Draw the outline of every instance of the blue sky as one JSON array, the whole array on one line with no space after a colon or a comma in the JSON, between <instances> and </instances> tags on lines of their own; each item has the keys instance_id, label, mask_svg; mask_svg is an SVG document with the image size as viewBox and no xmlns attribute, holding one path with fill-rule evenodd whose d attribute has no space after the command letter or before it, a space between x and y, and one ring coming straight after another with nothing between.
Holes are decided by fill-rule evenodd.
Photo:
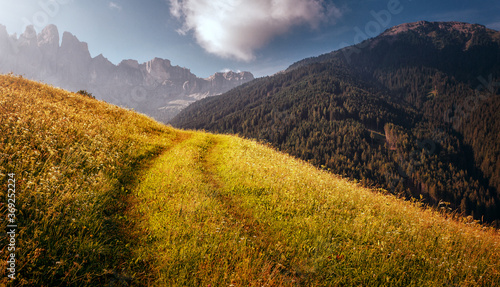
<instances>
[{"instance_id":1,"label":"blue sky","mask_svg":"<svg viewBox=\"0 0 500 287\"><path fill-rule=\"evenodd\" d=\"M28 24L33 24L39 33L46 24L56 24L62 37L62 31L69 31L82 41L87 42L92 56L101 54L117 65L122 59L135 59L142 63L156 57L172 60L172 64L190 68L197 76L204 77L225 69L248 71L259 77L273 74L304 58L326 53L357 42L368 36L373 36L395 25L422 20L433 21L459 21L482 24L500 31L500 0L473 1L469 0L356 0L352 1L302 0L140 0L26 0L20 1L0 0L0 23L6 26L9 33L22 33Z\"/></svg>"}]
</instances>

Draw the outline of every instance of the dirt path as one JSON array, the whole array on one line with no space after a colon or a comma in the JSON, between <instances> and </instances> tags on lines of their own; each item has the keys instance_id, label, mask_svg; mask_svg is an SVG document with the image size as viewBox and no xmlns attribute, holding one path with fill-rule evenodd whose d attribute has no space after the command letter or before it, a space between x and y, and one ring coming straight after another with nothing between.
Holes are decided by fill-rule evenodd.
<instances>
[{"instance_id":1,"label":"dirt path","mask_svg":"<svg viewBox=\"0 0 500 287\"><path fill-rule=\"evenodd\" d=\"M226 154L227 144L225 137L202 133L181 132L163 152L151 162L133 193L134 200L130 213L133 222L139 222L134 233L137 244L136 260L147 267L149 284L180 286L224 285L249 286L249 282L253 282L251 286L260 286L267 283L271 286L295 286L303 279L286 256L289 249L281 232L268 225L268 218L261 218L247 205L252 196L243 191L249 188L243 183L237 187L243 192L229 190L229 183L224 182L224 176L219 174L220 166L226 164L226 160L222 154Z\"/></svg>"},{"instance_id":2,"label":"dirt path","mask_svg":"<svg viewBox=\"0 0 500 287\"><path fill-rule=\"evenodd\" d=\"M286 240L282 240L279 235L267 228L257 220L251 210L244 208L241 203L244 200L239 196L230 194L224 191L224 183L217 174L217 165L215 152L217 151L217 146L221 140L219 137L211 136L207 136L207 145L204 149L199 161L202 167L205 183L211 185L213 189L212 195L223 205L235 226L240 228L242 232L247 238L251 238L257 248L255 252L265 252L274 255L271 263L274 275L282 277L279 281L292 282L300 282L299 278L300 274L282 260L275 260L281 256L281 250L285 247L281 244Z\"/></svg>"}]
</instances>

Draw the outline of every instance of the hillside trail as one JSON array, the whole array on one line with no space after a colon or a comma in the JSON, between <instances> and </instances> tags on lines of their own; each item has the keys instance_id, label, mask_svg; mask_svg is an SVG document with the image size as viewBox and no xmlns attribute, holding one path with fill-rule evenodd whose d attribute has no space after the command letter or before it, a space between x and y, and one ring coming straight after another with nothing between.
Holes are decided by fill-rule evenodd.
<instances>
[{"instance_id":1,"label":"hillside trail","mask_svg":"<svg viewBox=\"0 0 500 287\"><path fill-rule=\"evenodd\" d=\"M383 286L440 286L448 282L453 274L446 270L445 263L462 268L462 280L473 282L496 282L498 253L489 250L498 246L494 235L444 219L438 213L405 203L396 198L377 194L284 155L272 151L254 142L242 140L232 136L190 131L176 131L176 135L142 173L130 195L134 198L130 211L137 237L132 242L134 251L130 259L141 264L141 278L148 277L147 285L162 286Z\"/></svg>"},{"instance_id":2,"label":"hillside trail","mask_svg":"<svg viewBox=\"0 0 500 287\"><path fill-rule=\"evenodd\" d=\"M227 268L235 273L255 272L255 266L247 266L248 270L237 270L240 262L252 259L255 264L260 264L262 275L252 274L242 275L253 278L268 277L268 282L278 286L287 286L299 280L300 273L291 268L282 254L286 248L285 241L279 233L260 223L251 210L242 206L243 195L236 194L226 189L225 183L218 173L218 167L223 159L216 154L220 151L220 145L227 139L215 135L202 133L180 132L174 141L153 162L135 190L136 198L129 212L136 222L142 222L137 229L136 238L142 238L137 245L136 258L148 260L150 272L155 273L156 282L173 282L168 278L176 273L177 279L194 275L181 273L187 268L194 268L193 272L210 272L211 276L199 274L199 277L213 277L213 271L199 270L203 264L208 269ZM217 257L224 257L224 253L238 253L236 244L244 239L248 241L247 251L232 256L242 256L233 262L219 262ZM172 259L181 252L188 252L186 261ZM212 234L207 236L215 222L222 223ZM191 246L192 252L180 250L180 245ZM207 253L203 256L216 258L200 258L200 254L193 253L203 246L199 253ZM228 278L215 278L213 283L220 284ZM225 237L234 238L234 245L228 243ZM187 280L183 284L190 285ZM259 258L245 258L246 256Z\"/></svg>"},{"instance_id":3,"label":"hillside trail","mask_svg":"<svg viewBox=\"0 0 500 287\"><path fill-rule=\"evenodd\" d=\"M122 190L126 190L125 194L117 193L116 200L121 202L120 206L123 208L112 211L118 215L120 219L112 224L116 227L111 231L107 231L108 233L112 232L116 232L116 237L121 239L124 245L131 246L131 248L125 248L122 256L130 262L135 262L136 266L127 272L135 272L136 276L140 276L149 286L155 279L151 274L154 267L148 262L139 262L138 258L132 259L134 256L132 250L137 247L143 232L139 225L144 219L136 210L136 206L140 205L140 199L132 193L141 185L141 174L152 168L154 163L158 158L167 153L173 148L191 137L191 133L181 132L175 132L175 136L171 141L167 140L157 146L155 151L151 153L148 157L138 162L134 168L134 172L119 179ZM108 275L113 280L121 282L123 280L130 280L129 277L116 272ZM127 261L123 260L124 269L127 269ZM119 271L122 267L117 267ZM137 265L138 262L142 264Z\"/></svg>"},{"instance_id":4,"label":"hillside trail","mask_svg":"<svg viewBox=\"0 0 500 287\"><path fill-rule=\"evenodd\" d=\"M247 209L242 206L242 196L225 192L224 183L217 171L217 165L222 163L218 162L216 157L218 146L223 139L219 137L209 135L205 138L208 145L199 161L202 168L203 175L206 183L210 185L213 191L212 195L220 202L235 224L240 227L246 237L251 238L256 244L258 250L269 250L269 246L275 246L278 248L271 253L278 254L286 247L282 245L284 241L281 235L268 229L265 225L261 224L255 217L251 210ZM284 276L289 277L290 281L297 281L297 276L301 274L283 262L273 262Z\"/></svg>"}]
</instances>

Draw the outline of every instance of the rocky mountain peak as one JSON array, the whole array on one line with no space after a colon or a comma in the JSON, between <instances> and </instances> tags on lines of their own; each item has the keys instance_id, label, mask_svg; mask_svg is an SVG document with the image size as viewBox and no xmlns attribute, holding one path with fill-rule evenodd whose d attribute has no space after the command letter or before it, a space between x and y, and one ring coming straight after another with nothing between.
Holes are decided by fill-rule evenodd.
<instances>
[{"instance_id":1,"label":"rocky mountain peak","mask_svg":"<svg viewBox=\"0 0 500 287\"><path fill-rule=\"evenodd\" d=\"M56 26L54 25L47 25L41 32L37 37L38 45L39 46L47 46L51 48L56 49L59 47L59 39L60 39L58 30Z\"/></svg>"},{"instance_id":2,"label":"rocky mountain peak","mask_svg":"<svg viewBox=\"0 0 500 287\"><path fill-rule=\"evenodd\" d=\"M250 81L254 79L253 75L248 72L238 72L229 71L225 72L218 72L212 75L205 79L210 82L212 87L214 87L219 90L228 90L242 84Z\"/></svg>"},{"instance_id":3,"label":"rocky mountain peak","mask_svg":"<svg viewBox=\"0 0 500 287\"><path fill-rule=\"evenodd\" d=\"M218 72L213 75L210 76L206 79L211 81L219 79L224 79L230 81L236 80L237 81L249 81L254 79L253 75L249 72L240 72L229 71L225 72Z\"/></svg>"},{"instance_id":4,"label":"rocky mountain peak","mask_svg":"<svg viewBox=\"0 0 500 287\"><path fill-rule=\"evenodd\" d=\"M0 40L6 38L10 37L9 36L9 34L8 34L6 26L5 26L1 24L0 25Z\"/></svg>"},{"instance_id":5,"label":"rocky mountain peak","mask_svg":"<svg viewBox=\"0 0 500 287\"><path fill-rule=\"evenodd\" d=\"M467 50L471 47L486 41L493 41L500 42L500 32L486 28L484 25L459 22L434 22L420 21L418 22L408 23L395 26L387 30L379 36L371 40L371 47L373 47L384 39L388 39L390 43L395 40L400 36L410 33L417 36L423 40L432 42L439 50L447 46L462 46L462 50Z\"/></svg>"},{"instance_id":6,"label":"rocky mountain peak","mask_svg":"<svg viewBox=\"0 0 500 287\"><path fill-rule=\"evenodd\" d=\"M250 81L254 79L254 78L253 74L249 72L243 71L244 72L239 72L237 73L231 72L232 74L224 76L226 77L226 79L236 78L242 81Z\"/></svg>"},{"instance_id":7,"label":"rocky mountain peak","mask_svg":"<svg viewBox=\"0 0 500 287\"><path fill-rule=\"evenodd\" d=\"M170 78L170 74L169 71L172 66L171 67L171 62L168 60L155 57L155 58L145 63L147 72L152 75L152 76L166 79Z\"/></svg>"},{"instance_id":8,"label":"rocky mountain peak","mask_svg":"<svg viewBox=\"0 0 500 287\"><path fill-rule=\"evenodd\" d=\"M77 54L83 56L87 58L91 58L87 43L83 42L80 42L77 37L72 34L68 32L64 32L63 35L61 44L60 48L62 52L62 53Z\"/></svg>"},{"instance_id":9,"label":"rocky mountain peak","mask_svg":"<svg viewBox=\"0 0 500 287\"><path fill-rule=\"evenodd\" d=\"M287 68L286 72L314 63L333 62L343 65L363 64L367 61L377 66L384 65L399 65L411 63L421 65L422 61L431 62L437 67L453 72L457 76L465 77L471 71L463 71L459 68L460 64L454 61L447 61L443 60L451 57L451 52L456 53L473 50L474 52L466 55L480 59L481 63L477 62L475 66L498 66L498 55L488 59L480 55L486 54L488 48L500 47L500 32L487 28L483 25L458 22L436 22L420 21L398 25L388 29L378 36L366 40L356 45L350 46L315 57L308 58L294 63ZM395 61L394 53L402 54L407 56ZM475 72L480 73L479 69Z\"/></svg>"},{"instance_id":10,"label":"rocky mountain peak","mask_svg":"<svg viewBox=\"0 0 500 287\"><path fill-rule=\"evenodd\" d=\"M99 55L93 58L92 61L93 64L96 65L100 66L101 69L116 67L116 66L112 63L105 57L101 54L99 54Z\"/></svg>"},{"instance_id":11,"label":"rocky mountain peak","mask_svg":"<svg viewBox=\"0 0 500 287\"><path fill-rule=\"evenodd\" d=\"M153 69L163 68L167 68L171 67L171 61L169 60L156 57L155 58L145 63L147 64L148 70Z\"/></svg>"},{"instance_id":12,"label":"rocky mountain peak","mask_svg":"<svg viewBox=\"0 0 500 287\"><path fill-rule=\"evenodd\" d=\"M37 35L36 31L32 25L30 25L26 27L25 32L21 34L19 38L19 42L20 46L27 47L33 47L37 46Z\"/></svg>"},{"instance_id":13,"label":"rocky mountain peak","mask_svg":"<svg viewBox=\"0 0 500 287\"><path fill-rule=\"evenodd\" d=\"M118 67L131 67L137 69L139 68L139 64L137 60L129 59L125 60L122 60L118 65Z\"/></svg>"},{"instance_id":14,"label":"rocky mountain peak","mask_svg":"<svg viewBox=\"0 0 500 287\"><path fill-rule=\"evenodd\" d=\"M391 36L400 34L409 31L414 31L422 35L428 35L433 32L439 31L448 32L458 32L462 34L471 34L479 30L486 30L486 27L484 25L476 24L472 24L454 21L450 22L439 22L417 21L419 22L407 23L403 24L392 27L385 31L381 36Z\"/></svg>"},{"instance_id":15,"label":"rocky mountain peak","mask_svg":"<svg viewBox=\"0 0 500 287\"><path fill-rule=\"evenodd\" d=\"M0 24L0 54L4 54L9 52L7 51L10 51L9 35L7 31L6 26Z\"/></svg>"},{"instance_id":16,"label":"rocky mountain peak","mask_svg":"<svg viewBox=\"0 0 500 287\"><path fill-rule=\"evenodd\" d=\"M91 93L98 98L114 104L129 107L153 117L166 123L182 109L196 100L206 97L223 93L252 79L253 75L249 72L233 73L235 72L220 73L216 81L199 78L186 68L178 66L173 66L169 60L157 57L147 62L140 64L135 60L124 60L117 66L112 63L101 54L92 59L87 43L79 41L77 37L68 32L64 32L59 47L59 33L57 27L53 25L46 26L38 35L33 26L28 26L23 34L18 39L15 35L9 36L5 26L0 25L0 73L7 73L12 72L25 75L32 79L41 81L74 91L84 89Z\"/></svg>"},{"instance_id":17,"label":"rocky mountain peak","mask_svg":"<svg viewBox=\"0 0 500 287\"><path fill-rule=\"evenodd\" d=\"M25 32L20 35L20 38L28 40L35 39L37 38L37 34L35 29L33 25L28 25L25 30Z\"/></svg>"}]
</instances>

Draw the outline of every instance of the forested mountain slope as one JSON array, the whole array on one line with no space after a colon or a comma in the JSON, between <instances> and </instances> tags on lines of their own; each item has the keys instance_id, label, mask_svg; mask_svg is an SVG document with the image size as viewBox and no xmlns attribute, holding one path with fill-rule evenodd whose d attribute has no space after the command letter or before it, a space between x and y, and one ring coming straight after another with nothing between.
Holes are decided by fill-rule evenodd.
<instances>
[{"instance_id":1,"label":"forested mountain slope","mask_svg":"<svg viewBox=\"0 0 500 287\"><path fill-rule=\"evenodd\" d=\"M368 185L379 186L407 197L424 197L429 203L471 214L476 218L491 221L500 219L499 197L500 183L500 112L499 84L500 80L500 33L483 26L456 22L439 23L419 22L395 26L379 36L351 47L295 63L286 72L257 80L217 97L212 97L193 104L171 122L173 126L237 134L269 142L279 149L336 173L358 179Z\"/></svg>"}]
</instances>

